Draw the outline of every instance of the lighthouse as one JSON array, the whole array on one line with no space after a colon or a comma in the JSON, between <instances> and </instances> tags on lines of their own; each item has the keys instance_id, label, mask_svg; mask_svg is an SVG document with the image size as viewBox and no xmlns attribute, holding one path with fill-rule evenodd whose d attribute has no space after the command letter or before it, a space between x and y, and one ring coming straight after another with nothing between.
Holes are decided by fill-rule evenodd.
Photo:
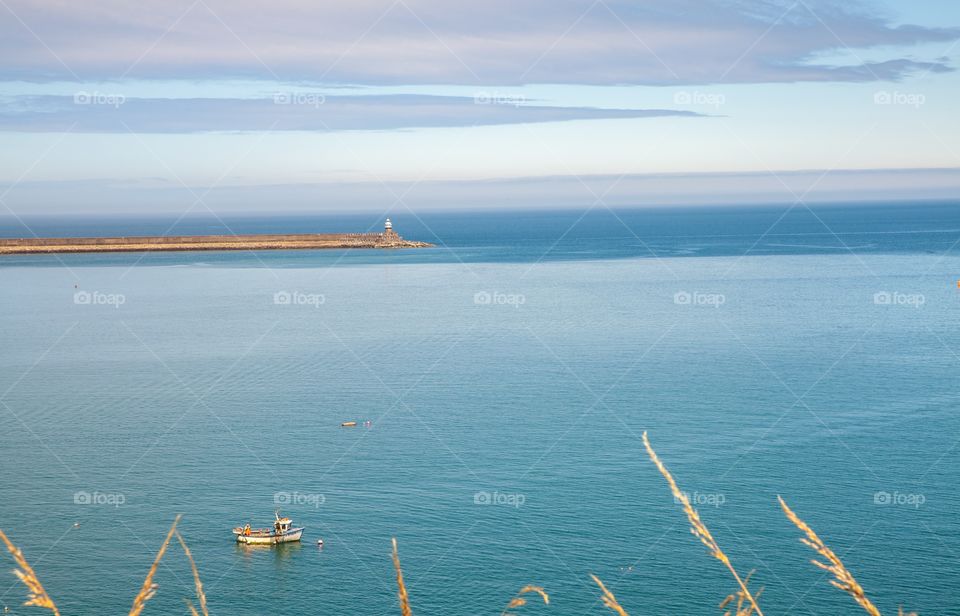
<instances>
[{"instance_id":1,"label":"lighthouse","mask_svg":"<svg viewBox=\"0 0 960 616\"><path fill-rule=\"evenodd\" d=\"M385 222L384 229L384 235L390 237L395 237L397 233L393 230L393 226L391 221L388 217Z\"/></svg>"}]
</instances>

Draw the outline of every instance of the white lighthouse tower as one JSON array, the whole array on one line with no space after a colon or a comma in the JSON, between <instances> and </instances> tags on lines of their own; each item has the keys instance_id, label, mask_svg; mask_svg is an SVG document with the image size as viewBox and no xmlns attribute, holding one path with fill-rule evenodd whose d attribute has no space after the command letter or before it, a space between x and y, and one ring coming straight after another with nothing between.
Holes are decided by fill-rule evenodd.
<instances>
[{"instance_id":1,"label":"white lighthouse tower","mask_svg":"<svg viewBox=\"0 0 960 616\"><path fill-rule=\"evenodd\" d=\"M387 218L385 222L384 229L384 236L396 236L396 232L393 230L393 226L390 218Z\"/></svg>"}]
</instances>

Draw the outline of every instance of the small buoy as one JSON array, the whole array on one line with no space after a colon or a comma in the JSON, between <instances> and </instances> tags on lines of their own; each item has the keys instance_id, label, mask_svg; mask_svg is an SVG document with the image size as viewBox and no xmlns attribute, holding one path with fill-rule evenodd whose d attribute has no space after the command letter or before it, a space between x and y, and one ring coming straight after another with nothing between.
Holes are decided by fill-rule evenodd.
<instances>
[{"instance_id":1,"label":"small buoy","mask_svg":"<svg viewBox=\"0 0 960 616\"><path fill-rule=\"evenodd\" d=\"M73 525L73 528L78 528L80 527L80 523L79 522L75 522Z\"/></svg>"},{"instance_id":2,"label":"small buoy","mask_svg":"<svg viewBox=\"0 0 960 616\"><path fill-rule=\"evenodd\" d=\"M317 540L317 543L318 547L323 547L324 543L322 538L321 538Z\"/></svg>"}]
</instances>

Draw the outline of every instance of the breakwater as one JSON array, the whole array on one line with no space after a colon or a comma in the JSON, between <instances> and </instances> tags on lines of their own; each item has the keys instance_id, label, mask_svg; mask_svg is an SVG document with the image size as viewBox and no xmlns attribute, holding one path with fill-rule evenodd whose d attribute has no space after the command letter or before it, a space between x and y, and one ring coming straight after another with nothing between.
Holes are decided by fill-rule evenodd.
<instances>
[{"instance_id":1,"label":"breakwater","mask_svg":"<svg viewBox=\"0 0 960 616\"><path fill-rule=\"evenodd\" d=\"M0 238L0 254L67 253L168 251L241 250L265 250L370 248L374 249L411 248L429 247L433 244L404 239L391 229L378 233L265 234L232 235L168 236L90 237L44 238Z\"/></svg>"}]
</instances>

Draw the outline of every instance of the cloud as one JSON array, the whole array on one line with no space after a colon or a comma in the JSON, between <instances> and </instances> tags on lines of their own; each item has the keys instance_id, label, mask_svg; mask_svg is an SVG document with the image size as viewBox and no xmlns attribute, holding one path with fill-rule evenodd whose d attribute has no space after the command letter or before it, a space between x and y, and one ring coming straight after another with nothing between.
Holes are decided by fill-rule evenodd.
<instances>
[{"instance_id":1,"label":"cloud","mask_svg":"<svg viewBox=\"0 0 960 616\"><path fill-rule=\"evenodd\" d=\"M59 79L184 78L210 79L238 77L368 84L439 84L504 85L529 83L669 85L727 83L896 80L916 72L950 70L943 58L915 59L901 48L960 39L960 29L899 25L878 12L878 5L836 0L601 0L540 0L452 3L447 0L353 0L346 2L307 0L147 0L132 4L124 0L102 0L96 3L67 3L56 0L7 0L4 6L15 15L0 20L0 79L43 81ZM823 61L839 55L853 56L852 66ZM865 49L884 58L864 62L858 56Z\"/></svg>"},{"instance_id":2,"label":"cloud","mask_svg":"<svg viewBox=\"0 0 960 616\"><path fill-rule=\"evenodd\" d=\"M304 92L282 92L269 99L126 99L122 94L110 92L80 91L72 97L58 96L15 96L0 108L0 131L39 132L70 130L75 133L187 133L221 131L295 131L379 130L432 127L452 127L599 119L643 118L668 116L697 117L695 112L660 109L606 109L587 107L556 107L528 104L521 99L480 91L475 98L448 96L402 95L327 96Z\"/></svg>"}]
</instances>

